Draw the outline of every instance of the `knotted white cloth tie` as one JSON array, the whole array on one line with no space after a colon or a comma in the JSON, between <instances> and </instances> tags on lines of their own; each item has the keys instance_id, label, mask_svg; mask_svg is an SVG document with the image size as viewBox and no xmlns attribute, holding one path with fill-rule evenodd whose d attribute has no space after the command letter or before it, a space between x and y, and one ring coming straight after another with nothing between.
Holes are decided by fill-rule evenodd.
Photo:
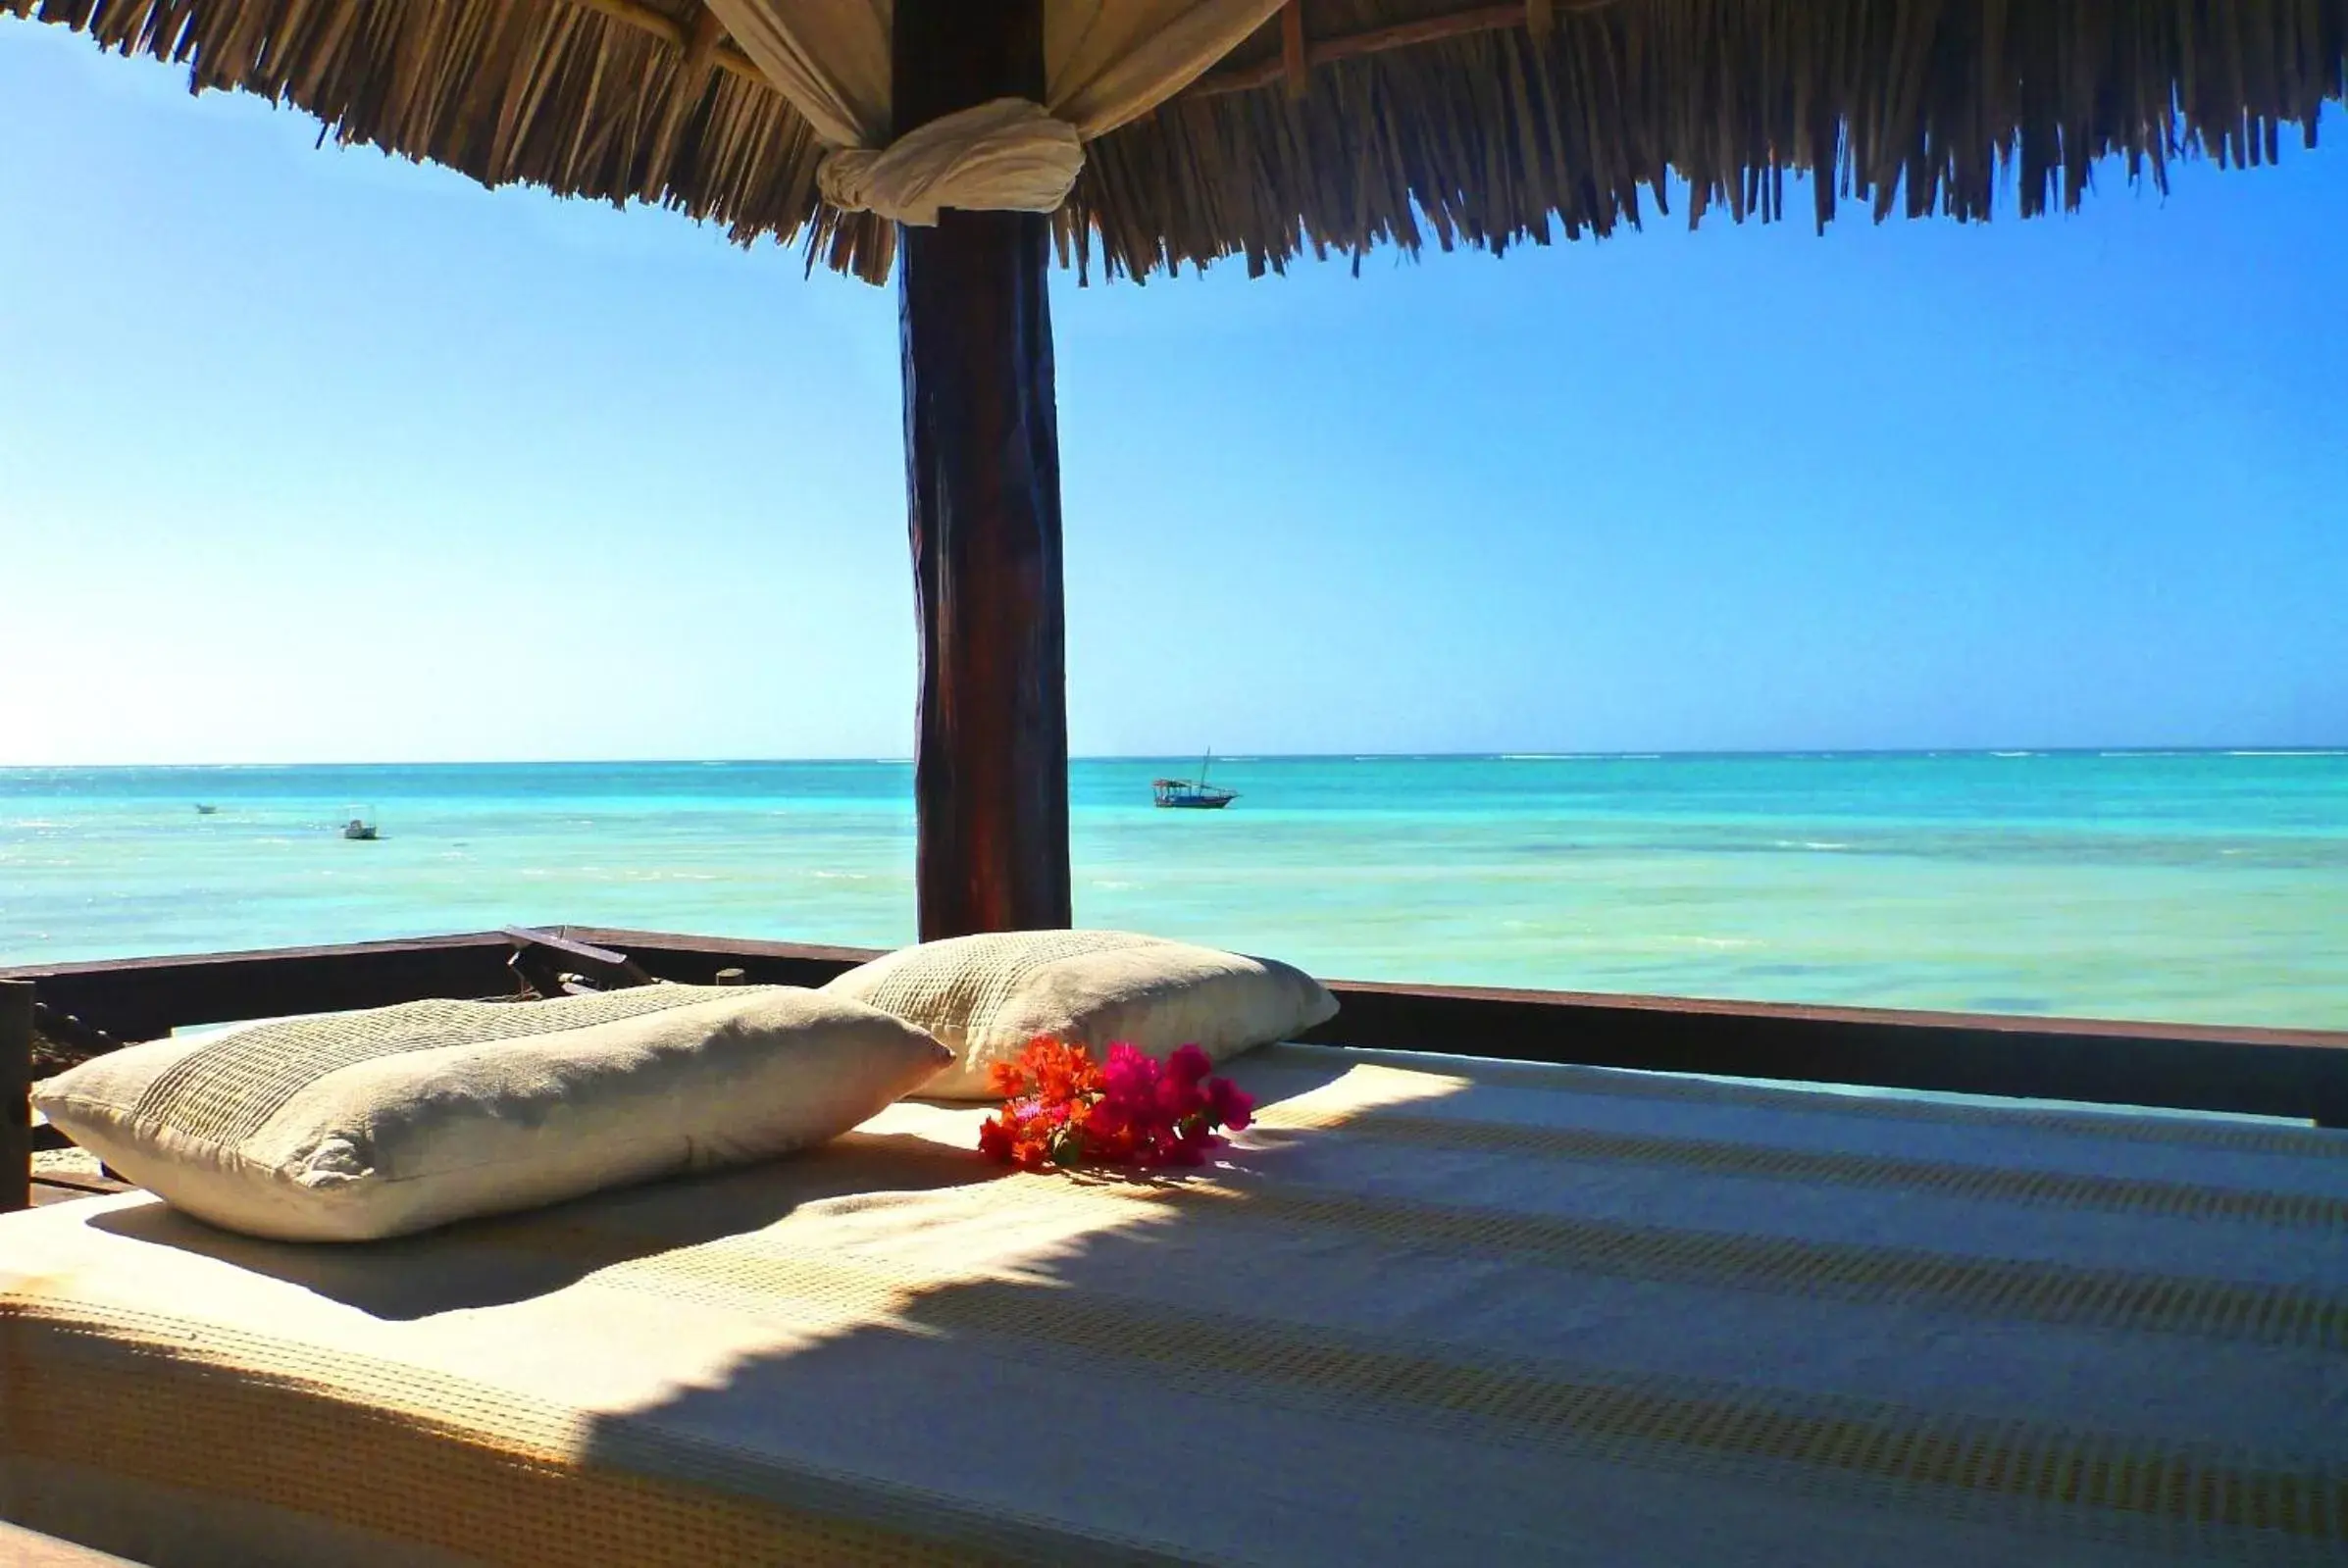
<instances>
[{"instance_id":1,"label":"knotted white cloth tie","mask_svg":"<svg viewBox=\"0 0 2348 1568\"><path fill-rule=\"evenodd\" d=\"M944 116L918 127L880 150L839 149L827 154L817 172L818 184L825 201L844 211L866 211L914 227L935 227L941 209L1049 213L1061 207L1084 165L1085 155L1078 129L1033 101L1008 96Z\"/></svg>"}]
</instances>

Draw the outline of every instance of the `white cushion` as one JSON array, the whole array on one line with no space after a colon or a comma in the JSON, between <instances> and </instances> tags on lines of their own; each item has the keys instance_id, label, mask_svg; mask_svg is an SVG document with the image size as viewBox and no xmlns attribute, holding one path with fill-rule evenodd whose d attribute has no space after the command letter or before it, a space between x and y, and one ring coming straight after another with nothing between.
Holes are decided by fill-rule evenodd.
<instances>
[{"instance_id":1,"label":"white cushion","mask_svg":"<svg viewBox=\"0 0 2348 1568\"><path fill-rule=\"evenodd\" d=\"M1042 1035L1102 1050L1125 1041L1157 1056L1194 1042L1217 1062L1251 1047L1291 1037L1336 1014L1337 1001L1316 980L1283 963L1128 933L1057 930L953 937L894 951L837 978L823 988L880 1008L927 1031L955 1053L955 1065L923 1087L925 1096L965 1099L992 1098L989 1066L1014 1060L1030 1040Z\"/></svg>"},{"instance_id":2,"label":"white cushion","mask_svg":"<svg viewBox=\"0 0 2348 1568\"><path fill-rule=\"evenodd\" d=\"M357 1240L406 1234L466 1217L531 1207L655 1176L759 1160L828 1140L915 1087L951 1060L948 1051L920 1030L847 997L795 988L661 986L520 1004L429 1000L372 1011L283 1020L110 1052L35 1087L32 1102L59 1128L127 1178L191 1214L232 1230L287 1240Z\"/></svg>"}]
</instances>

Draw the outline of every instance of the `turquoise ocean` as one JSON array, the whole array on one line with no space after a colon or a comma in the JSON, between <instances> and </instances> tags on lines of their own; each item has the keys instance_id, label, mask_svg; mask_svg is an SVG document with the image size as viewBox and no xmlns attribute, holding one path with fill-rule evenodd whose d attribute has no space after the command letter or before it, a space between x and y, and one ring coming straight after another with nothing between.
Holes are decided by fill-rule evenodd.
<instances>
[{"instance_id":1,"label":"turquoise ocean","mask_svg":"<svg viewBox=\"0 0 2348 1568\"><path fill-rule=\"evenodd\" d=\"M2348 752L1218 758L1213 779L1243 793L1222 813L1153 810L1150 779L1196 772L1196 759L1085 760L1071 770L1077 920L1280 955L1331 977L2314 1028L2348 1028ZM526 924L570 923L867 945L906 942L914 934L910 766L900 761L0 770L0 965L362 939ZM372 808L382 839L347 842L334 832L351 804Z\"/></svg>"}]
</instances>

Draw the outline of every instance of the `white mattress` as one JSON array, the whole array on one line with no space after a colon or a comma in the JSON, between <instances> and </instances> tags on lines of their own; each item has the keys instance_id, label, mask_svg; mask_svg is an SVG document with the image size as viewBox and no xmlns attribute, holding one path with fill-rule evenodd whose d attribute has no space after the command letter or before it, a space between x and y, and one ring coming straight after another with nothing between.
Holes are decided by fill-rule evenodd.
<instances>
[{"instance_id":1,"label":"white mattress","mask_svg":"<svg viewBox=\"0 0 2348 1568\"><path fill-rule=\"evenodd\" d=\"M387 1244L300 1247L226 1237L136 1193L0 1218L0 1516L158 1564L1070 1561L1927 1564L2348 1560L2348 1136L2302 1129L2092 1113L1996 1111L1612 1073L1281 1046L1234 1064L1264 1113L1218 1168L1174 1182L1132 1183L1004 1174L971 1154L979 1112L900 1104L827 1150L727 1178L650 1188Z\"/></svg>"}]
</instances>

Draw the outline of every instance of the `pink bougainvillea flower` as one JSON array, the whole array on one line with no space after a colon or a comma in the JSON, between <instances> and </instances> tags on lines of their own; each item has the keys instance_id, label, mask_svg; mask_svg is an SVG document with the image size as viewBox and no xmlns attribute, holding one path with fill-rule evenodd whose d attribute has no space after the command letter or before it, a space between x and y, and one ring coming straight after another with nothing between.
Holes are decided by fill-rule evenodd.
<instances>
[{"instance_id":1,"label":"pink bougainvillea flower","mask_svg":"<svg viewBox=\"0 0 2348 1568\"><path fill-rule=\"evenodd\" d=\"M979 1150L989 1158L1031 1171L1104 1165L1143 1168L1200 1165L1211 1151L1227 1145L1218 1129L1249 1125L1253 1101L1226 1080L1212 1076L1210 1059L1194 1044L1181 1047L1163 1064L1125 1041L1110 1044L1104 1061L1096 1061L1087 1047L1042 1037L1030 1042L1015 1063L995 1065L990 1078L1005 1103L979 1131Z\"/></svg>"},{"instance_id":2,"label":"pink bougainvillea flower","mask_svg":"<svg viewBox=\"0 0 2348 1568\"><path fill-rule=\"evenodd\" d=\"M1161 1067L1155 1060L1127 1043L1120 1042L1109 1046L1107 1060L1101 1075L1101 1087L1108 1096L1131 1103L1147 1101L1153 1097Z\"/></svg>"}]
</instances>

